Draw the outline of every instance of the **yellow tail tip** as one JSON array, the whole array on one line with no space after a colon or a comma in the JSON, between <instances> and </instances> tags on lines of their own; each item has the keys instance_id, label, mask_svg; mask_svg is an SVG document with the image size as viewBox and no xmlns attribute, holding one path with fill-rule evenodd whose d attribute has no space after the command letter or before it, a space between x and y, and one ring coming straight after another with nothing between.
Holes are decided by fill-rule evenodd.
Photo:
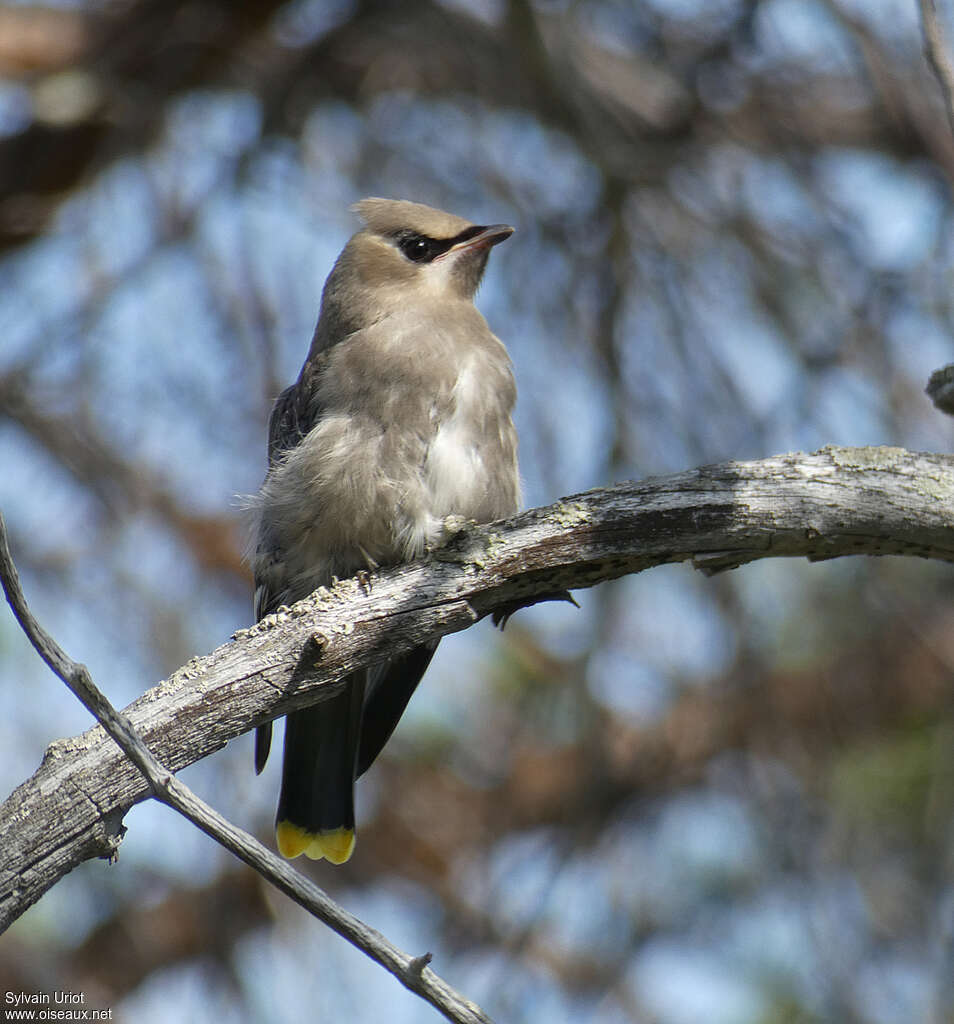
<instances>
[{"instance_id":1,"label":"yellow tail tip","mask_svg":"<svg viewBox=\"0 0 954 1024\"><path fill-rule=\"evenodd\" d=\"M288 821L280 821L276 827L276 841L279 852L287 859L292 859L303 853L311 860L327 859L334 864L342 864L350 858L355 845L355 834L353 829L341 828L319 833L310 833Z\"/></svg>"},{"instance_id":2,"label":"yellow tail tip","mask_svg":"<svg viewBox=\"0 0 954 1024\"><path fill-rule=\"evenodd\" d=\"M306 856L314 860L325 858L334 864L341 864L347 861L352 855L355 844L355 834L352 829L340 828L328 832L320 833L312 837L311 843L304 851Z\"/></svg>"},{"instance_id":3,"label":"yellow tail tip","mask_svg":"<svg viewBox=\"0 0 954 1024\"><path fill-rule=\"evenodd\" d=\"M311 843L314 837L299 827L287 821L280 821L276 827L276 842L278 849L282 856L288 859L294 859L306 850Z\"/></svg>"}]
</instances>

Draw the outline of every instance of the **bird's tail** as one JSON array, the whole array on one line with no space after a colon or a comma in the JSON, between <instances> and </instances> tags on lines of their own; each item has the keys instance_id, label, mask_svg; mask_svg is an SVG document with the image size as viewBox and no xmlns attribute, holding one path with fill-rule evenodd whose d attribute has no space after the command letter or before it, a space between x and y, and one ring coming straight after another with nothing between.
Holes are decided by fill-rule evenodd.
<instances>
[{"instance_id":1,"label":"bird's tail","mask_svg":"<svg viewBox=\"0 0 954 1024\"><path fill-rule=\"evenodd\" d=\"M354 784L361 729L361 718L367 672L363 670L348 677L341 692L312 707L295 712L286 718L282 784L276 824L277 847L284 857L293 858L303 853L312 859L326 858L337 865L349 859L354 847Z\"/></svg>"}]
</instances>

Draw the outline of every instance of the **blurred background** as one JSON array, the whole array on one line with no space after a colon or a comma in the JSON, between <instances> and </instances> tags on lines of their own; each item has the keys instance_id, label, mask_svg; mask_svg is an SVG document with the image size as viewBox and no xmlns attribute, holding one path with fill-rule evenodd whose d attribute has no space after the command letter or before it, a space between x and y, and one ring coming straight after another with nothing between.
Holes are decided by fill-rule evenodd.
<instances>
[{"instance_id":1,"label":"blurred background","mask_svg":"<svg viewBox=\"0 0 954 1024\"><path fill-rule=\"evenodd\" d=\"M0 2L0 500L29 599L42 622L119 706L252 619L237 495L256 490L264 471L267 411L305 357L325 275L356 223L348 205L367 194L409 198L518 230L493 256L478 304L512 353L520 389L518 420L527 506L622 479L836 443L951 451L954 428L921 393L930 372L953 357L954 138L924 53L917 0L262 0L131 0L16 3ZM582 609L550 605L519 613L501 636L486 623L446 641L396 735L359 788L359 840L346 867L295 862L348 907L411 953L434 952L434 968L501 1022L689 1024L954 1022L954 583L950 566L893 558L831 562L764 561L711 580L677 565L577 594ZM0 988L17 991L72 989L123 1021L438 1021L439 1015L168 810L149 804L131 810L119 865L82 864L0 939ZM34 771L49 741L87 729L89 716L41 665L6 611L0 614L0 796ZM248 736L182 775L221 811L271 844L279 758L256 780ZM942 27L954 41L954 3L938 0Z\"/></svg>"}]
</instances>

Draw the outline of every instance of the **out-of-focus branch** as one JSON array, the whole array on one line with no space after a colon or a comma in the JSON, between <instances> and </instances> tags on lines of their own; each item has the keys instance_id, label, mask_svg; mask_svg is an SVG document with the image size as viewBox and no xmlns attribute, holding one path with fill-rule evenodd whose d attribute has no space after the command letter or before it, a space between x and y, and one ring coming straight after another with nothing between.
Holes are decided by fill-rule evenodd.
<instances>
[{"instance_id":1,"label":"out-of-focus branch","mask_svg":"<svg viewBox=\"0 0 954 1024\"><path fill-rule=\"evenodd\" d=\"M87 22L81 12L70 10L58 10L50 8L12 6L6 5L0 6L0 75L10 77L54 71L66 66L80 56L89 42Z\"/></svg>"},{"instance_id":2,"label":"out-of-focus branch","mask_svg":"<svg viewBox=\"0 0 954 1024\"><path fill-rule=\"evenodd\" d=\"M34 618L27 604L7 542L5 523L0 513L0 580L14 615L42 659L85 706L146 779L155 798L174 809L271 882L275 886L394 975L404 985L441 1011L447 1019L462 1024L492 1024L481 1010L450 987L427 966L431 956L412 957L396 948L382 935L336 904L319 888L249 834L231 824L172 775L153 755L128 717L115 709L95 685L86 667L72 660ZM121 838L122 828L116 834L117 843Z\"/></svg>"},{"instance_id":3,"label":"out-of-focus branch","mask_svg":"<svg viewBox=\"0 0 954 1024\"><path fill-rule=\"evenodd\" d=\"M206 569L228 572L246 579L248 571L241 558L241 542L237 525L221 516L203 516L186 509L176 496L148 471L125 457L108 442L92 419L81 415L69 416L49 412L30 399L27 384L28 375L18 369L0 375L0 414L15 422L80 482L88 487L113 514L127 515L126 505L151 510L175 531L194 556L196 563Z\"/></svg>"},{"instance_id":4,"label":"out-of-focus branch","mask_svg":"<svg viewBox=\"0 0 954 1024\"><path fill-rule=\"evenodd\" d=\"M334 694L339 679L358 668L467 627L479 617L666 563L685 561L710 574L768 556L799 556L817 560L853 554L906 554L954 562L954 461L944 456L912 453L899 448L830 448L811 455L795 454L748 463L733 462L578 495L500 523L464 531L426 559L362 579L341 582L265 619L207 656L192 661L129 707L128 720L168 769L175 772L263 722ZM51 746L41 767L0 808L0 929L82 860L115 853L124 813L153 790L99 728ZM163 775L156 780L168 788L174 781Z\"/></svg>"},{"instance_id":5,"label":"out-of-focus branch","mask_svg":"<svg viewBox=\"0 0 954 1024\"><path fill-rule=\"evenodd\" d=\"M942 92L951 129L954 131L954 70L939 19L935 0L919 0L922 27L925 43L925 55L936 76Z\"/></svg>"},{"instance_id":6,"label":"out-of-focus branch","mask_svg":"<svg viewBox=\"0 0 954 1024\"><path fill-rule=\"evenodd\" d=\"M773 150L790 133L800 148L851 145L911 156L910 102L900 103L901 118L889 117L867 98L846 105L841 98L853 81L844 75L815 74L796 89L770 72L763 78L745 68L748 99L723 112L696 101L695 73L719 54L731 54L740 26L725 25L687 66L683 57L659 58L669 50L664 38L620 53L581 29L581 21L562 12L544 15L523 0L508 2L505 16L496 25L433 0L407 5L367 0L309 43L289 45L274 28L286 5L276 0L231 4L218 0L138 0L77 13L59 12L29 63L54 73L29 83L34 116L0 141L0 250L23 244L41 232L62 199L97 170L124 154L142 152L160 131L171 102L191 88L224 86L244 90L262 100L265 134L298 135L310 110L329 98L361 108L373 96L402 90L423 98L471 93L498 110L519 109L582 140L591 160L609 174L631 183L665 182L674 147L730 133L740 143ZM24 24L37 16L0 6L0 12L22 38ZM895 63L884 58L887 79L897 79ZM923 139L929 155L934 156L930 138ZM742 4L738 21L750 17ZM905 94L919 94L905 83Z\"/></svg>"},{"instance_id":7,"label":"out-of-focus branch","mask_svg":"<svg viewBox=\"0 0 954 1024\"><path fill-rule=\"evenodd\" d=\"M251 41L261 38L281 4L280 0L257 0L239 5L219 0L138 0L113 6L94 5L87 11L60 16L60 11L44 16L47 42L34 39L24 70L55 72L30 81L33 117L22 131L3 135L0 143L0 251L32 239L42 230L62 199L87 176L121 154L147 145L162 125L167 102L188 89L228 78L230 65ZM29 25L26 14L1 8L4 25L24 39ZM9 47L0 46L0 58L12 72ZM30 12L34 32L42 26L38 16Z\"/></svg>"}]
</instances>

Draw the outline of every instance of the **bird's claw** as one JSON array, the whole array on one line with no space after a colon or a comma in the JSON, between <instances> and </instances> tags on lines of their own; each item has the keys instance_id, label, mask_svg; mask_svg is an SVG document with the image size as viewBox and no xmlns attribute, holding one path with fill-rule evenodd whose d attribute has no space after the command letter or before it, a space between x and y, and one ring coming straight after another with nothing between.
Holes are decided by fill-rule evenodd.
<instances>
[{"instance_id":1,"label":"bird's claw","mask_svg":"<svg viewBox=\"0 0 954 1024\"><path fill-rule=\"evenodd\" d=\"M568 589L525 598L517 599L504 603L491 613L491 618L494 625L503 630L510 618L516 611L541 603L551 601L558 601L569 602L578 608L580 607Z\"/></svg>"}]
</instances>

